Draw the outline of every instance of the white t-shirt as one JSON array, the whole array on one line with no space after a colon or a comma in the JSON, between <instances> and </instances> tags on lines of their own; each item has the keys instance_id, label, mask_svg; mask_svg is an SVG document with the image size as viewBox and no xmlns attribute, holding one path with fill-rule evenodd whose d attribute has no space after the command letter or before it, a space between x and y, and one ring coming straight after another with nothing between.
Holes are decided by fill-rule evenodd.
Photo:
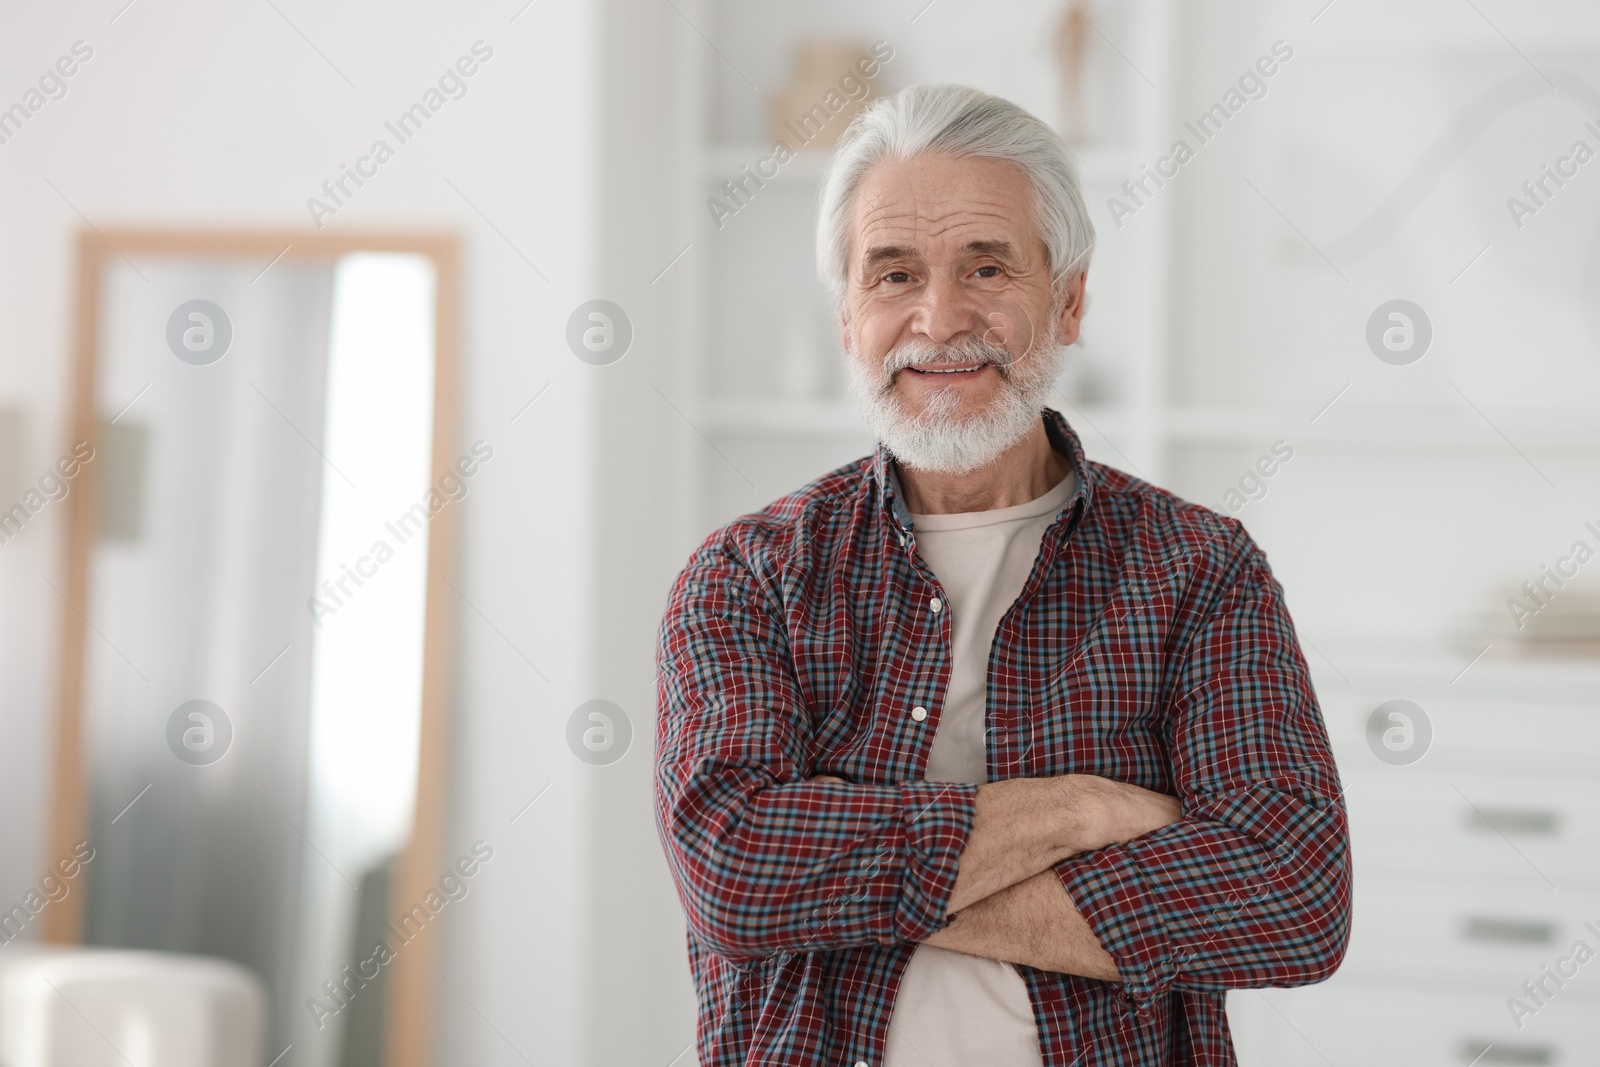
<instances>
[{"instance_id":1,"label":"white t-shirt","mask_svg":"<svg viewBox=\"0 0 1600 1067\"><path fill-rule=\"evenodd\" d=\"M1019 596L1037 558L1043 534L1075 490L1071 471L1044 497L1016 506L979 512L912 516L920 555L943 587L952 625L952 670L924 778L928 780L986 783L985 731L988 661L998 623ZM914 951L897 991L885 1053L884 1067L1041 1067L1042 1059L1031 1001L1024 981L1012 964L922 945Z\"/></svg>"}]
</instances>

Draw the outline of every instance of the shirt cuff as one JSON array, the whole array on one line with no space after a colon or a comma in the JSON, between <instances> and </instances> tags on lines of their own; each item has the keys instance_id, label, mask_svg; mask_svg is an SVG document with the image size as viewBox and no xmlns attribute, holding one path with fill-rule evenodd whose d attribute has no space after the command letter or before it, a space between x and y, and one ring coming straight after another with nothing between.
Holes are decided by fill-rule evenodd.
<instances>
[{"instance_id":1,"label":"shirt cuff","mask_svg":"<svg viewBox=\"0 0 1600 1067\"><path fill-rule=\"evenodd\" d=\"M947 908L953 892L961 855L975 826L977 785L965 782L918 781L903 783L900 794L903 841L903 877L895 919L894 940L901 942L921 942L950 923Z\"/></svg>"},{"instance_id":2,"label":"shirt cuff","mask_svg":"<svg viewBox=\"0 0 1600 1067\"><path fill-rule=\"evenodd\" d=\"M1150 1009L1169 992L1179 972L1154 898L1138 872L1128 845L1116 845L1059 862L1053 868L1072 901L1119 970L1125 1006L1140 1014Z\"/></svg>"}]
</instances>

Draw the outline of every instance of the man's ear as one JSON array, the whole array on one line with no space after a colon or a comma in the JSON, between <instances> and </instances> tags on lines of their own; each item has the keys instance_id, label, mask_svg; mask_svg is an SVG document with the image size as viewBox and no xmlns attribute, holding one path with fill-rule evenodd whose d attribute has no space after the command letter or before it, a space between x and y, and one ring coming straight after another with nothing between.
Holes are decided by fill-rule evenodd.
<instances>
[{"instance_id":1,"label":"man's ear","mask_svg":"<svg viewBox=\"0 0 1600 1067\"><path fill-rule=\"evenodd\" d=\"M844 312L839 312L839 334L841 349L846 355L852 355L851 340L848 319Z\"/></svg>"},{"instance_id":2,"label":"man's ear","mask_svg":"<svg viewBox=\"0 0 1600 1067\"><path fill-rule=\"evenodd\" d=\"M1066 297L1060 310L1057 325L1059 343L1064 346L1073 344L1078 338L1085 302L1087 267L1068 286Z\"/></svg>"}]
</instances>

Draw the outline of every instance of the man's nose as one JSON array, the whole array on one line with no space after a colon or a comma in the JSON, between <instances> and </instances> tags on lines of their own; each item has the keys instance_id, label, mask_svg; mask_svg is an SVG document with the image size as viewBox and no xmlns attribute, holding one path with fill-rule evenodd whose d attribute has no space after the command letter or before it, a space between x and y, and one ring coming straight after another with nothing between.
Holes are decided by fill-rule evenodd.
<instances>
[{"instance_id":1,"label":"man's nose","mask_svg":"<svg viewBox=\"0 0 1600 1067\"><path fill-rule=\"evenodd\" d=\"M986 325L982 320L978 299L957 279L941 274L934 277L923 292L913 323L914 328L935 343L942 344L963 333L981 334Z\"/></svg>"}]
</instances>

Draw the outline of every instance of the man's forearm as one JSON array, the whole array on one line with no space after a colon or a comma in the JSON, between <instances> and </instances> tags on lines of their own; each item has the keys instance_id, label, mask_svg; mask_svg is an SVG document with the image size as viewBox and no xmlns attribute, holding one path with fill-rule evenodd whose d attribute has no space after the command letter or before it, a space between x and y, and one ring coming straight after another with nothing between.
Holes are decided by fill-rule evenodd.
<instances>
[{"instance_id":1,"label":"man's forearm","mask_svg":"<svg viewBox=\"0 0 1600 1067\"><path fill-rule=\"evenodd\" d=\"M961 856L947 911L957 912L1040 873L1050 873L1053 865L1067 858L1127 840L1177 820L1181 810L1175 798L1125 783L1090 775L1074 774L1045 778L1020 778L987 783L978 790L974 826ZM821 774L814 780L845 783L842 778Z\"/></svg>"},{"instance_id":2,"label":"man's forearm","mask_svg":"<svg viewBox=\"0 0 1600 1067\"><path fill-rule=\"evenodd\" d=\"M1084 775L1007 780L985 784L978 790L974 825L962 854L947 910L954 913L1083 851L1097 847L1101 818L1089 809L1096 794ZM834 775L818 775L812 780L847 783Z\"/></svg>"},{"instance_id":3,"label":"man's forearm","mask_svg":"<svg viewBox=\"0 0 1600 1067\"><path fill-rule=\"evenodd\" d=\"M1062 778L1018 779L989 783L979 788L974 826L961 857L948 909L955 913L1049 868L1080 851L1082 814L1071 784Z\"/></svg>"},{"instance_id":4,"label":"man's forearm","mask_svg":"<svg viewBox=\"0 0 1600 1067\"><path fill-rule=\"evenodd\" d=\"M925 943L944 949L1059 972L1118 982L1122 978L1111 956L1101 946L1087 922L1077 910L1055 872L1047 869L979 900L960 911L953 923L929 936Z\"/></svg>"},{"instance_id":5,"label":"man's forearm","mask_svg":"<svg viewBox=\"0 0 1600 1067\"><path fill-rule=\"evenodd\" d=\"M978 791L976 820L960 862L948 910L958 911L1049 869L1059 861L1133 838L1177 820L1181 810L1176 798L1125 783L1090 775L1073 774L1050 778L1012 779L984 784Z\"/></svg>"}]
</instances>

